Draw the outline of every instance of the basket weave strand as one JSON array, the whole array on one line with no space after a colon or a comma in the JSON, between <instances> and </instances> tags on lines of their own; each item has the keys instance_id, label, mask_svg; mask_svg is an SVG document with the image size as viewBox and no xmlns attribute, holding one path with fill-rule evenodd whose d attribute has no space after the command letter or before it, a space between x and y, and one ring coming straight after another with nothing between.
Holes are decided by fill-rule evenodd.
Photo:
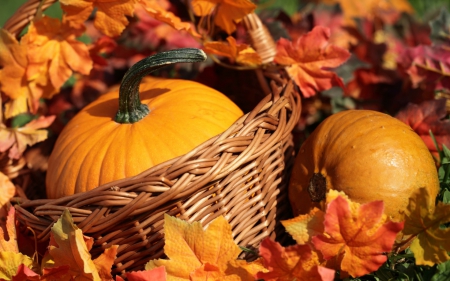
<instances>
[{"instance_id":1,"label":"basket weave strand","mask_svg":"<svg viewBox=\"0 0 450 281\"><path fill-rule=\"evenodd\" d=\"M295 156L292 131L299 119L301 110L300 95L283 71L274 73L266 73L268 95L250 112L239 119L223 133L205 142L184 155L153 167L134 177L121 179L98 187L93 190L57 199L30 200L24 197L12 198L20 231L32 234L39 242L48 243L53 224L58 220L65 209L69 210L75 223L85 235L95 238L91 253L94 259L112 245L118 245L117 256L114 262L113 273L118 274L141 269L151 259L164 257L163 221L165 213L190 222L199 221L205 226L220 215L224 216L232 227L232 236L236 243L249 248L257 247L264 237L282 239L285 232L279 221L290 217L290 207L287 196L287 184ZM4 26L16 36L31 21L39 5L39 0L28 0ZM43 0L43 10L57 0Z\"/></svg>"}]
</instances>

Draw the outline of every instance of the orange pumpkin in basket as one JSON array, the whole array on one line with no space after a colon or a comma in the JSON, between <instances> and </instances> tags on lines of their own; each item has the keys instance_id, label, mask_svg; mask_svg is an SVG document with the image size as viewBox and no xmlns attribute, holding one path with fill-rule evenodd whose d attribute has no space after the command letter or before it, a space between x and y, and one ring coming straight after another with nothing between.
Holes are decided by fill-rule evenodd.
<instances>
[{"instance_id":1,"label":"orange pumpkin in basket","mask_svg":"<svg viewBox=\"0 0 450 281\"><path fill-rule=\"evenodd\" d=\"M383 200L385 204L385 213L393 219L400 219L399 211L407 207L411 194L420 187L426 187L431 196L435 197L439 190L439 183L437 171L434 160L426 146L419 136L408 126L402 122L388 115L379 112L367 110L347 110L330 116L320 124L301 146L293 170L289 187L289 198L295 215L304 214L314 207L324 209L326 191L332 189L345 192L351 200L360 203L364 203L376 200Z\"/></svg>"},{"instance_id":2,"label":"orange pumpkin in basket","mask_svg":"<svg viewBox=\"0 0 450 281\"><path fill-rule=\"evenodd\" d=\"M49 160L46 182L47 197L56 198L90 190L104 183L136 175L158 164L187 153L203 142L223 132L231 126L244 113L229 98L215 90L196 82L172 79L149 79L140 84L142 78L154 70L166 65L181 62L194 62L203 61L206 57L202 50L195 49L179 49L153 55L135 64L125 75L122 81L119 92L115 91L105 94L78 113L67 125L58 138Z\"/></svg>"}]
</instances>

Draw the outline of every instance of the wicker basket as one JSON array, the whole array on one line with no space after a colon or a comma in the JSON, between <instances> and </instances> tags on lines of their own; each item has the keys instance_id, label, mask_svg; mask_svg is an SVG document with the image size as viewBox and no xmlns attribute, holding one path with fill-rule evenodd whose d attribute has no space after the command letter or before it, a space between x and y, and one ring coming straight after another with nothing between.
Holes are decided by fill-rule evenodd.
<instances>
[{"instance_id":1,"label":"wicker basket","mask_svg":"<svg viewBox=\"0 0 450 281\"><path fill-rule=\"evenodd\" d=\"M240 245L247 247L257 247L262 239L268 236L279 239L285 232L279 221L290 217L290 206L287 196L288 179L295 156L292 132L299 118L301 110L300 95L290 80L281 71L267 76L272 94L266 96L253 110L236 121L228 130L198 146L187 154L158 165L136 176L119 180L100 186L93 190L54 200L47 199L33 200L17 197L12 200L17 212L17 218L23 229L31 228L39 241L44 242L49 239L51 227L67 207L70 211L75 222L85 235L93 237L95 241L91 252L94 258L112 245L119 245L117 256L112 273L120 274L126 271L141 270L150 259L160 258L164 255L163 218L165 213L178 217L190 222L199 221L205 226L215 218L222 215L231 223L233 239ZM31 13L29 7L37 7L34 3L39 1L29 0L7 24L8 29L18 32L26 23L15 17L23 17L29 21ZM44 7L55 0L45 1ZM17 28L13 23L17 23L21 26ZM27 15L22 14L26 9Z\"/></svg>"}]
</instances>

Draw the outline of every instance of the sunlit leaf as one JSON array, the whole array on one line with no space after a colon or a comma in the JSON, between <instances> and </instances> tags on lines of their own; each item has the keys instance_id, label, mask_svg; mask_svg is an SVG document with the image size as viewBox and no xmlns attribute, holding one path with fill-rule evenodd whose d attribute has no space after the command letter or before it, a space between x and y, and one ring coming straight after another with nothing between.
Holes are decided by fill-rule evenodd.
<instances>
[{"instance_id":1,"label":"sunlit leaf","mask_svg":"<svg viewBox=\"0 0 450 281\"><path fill-rule=\"evenodd\" d=\"M15 224L15 208L11 207L8 212L8 214L6 222L6 225L7 237L3 231L3 228L0 227L0 251L4 252L8 252L19 253ZM3 190L3 186L0 185L0 189L1 187ZM0 173L2 176L3 174Z\"/></svg>"},{"instance_id":2,"label":"sunlit leaf","mask_svg":"<svg viewBox=\"0 0 450 281\"><path fill-rule=\"evenodd\" d=\"M6 205L15 194L16 190L16 189L14 185L6 175L1 172L0 173L0 208L1 208ZM1 227L0 230L0 250L2 250L2 232ZM13 219L10 220L13 221ZM9 219L9 214L8 217ZM8 225L8 220L7 223Z\"/></svg>"},{"instance_id":3,"label":"sunlit leaf","mask_svg":"<svg viewBox=\"0 0 450 281\"><path fill-rule=\"evenodd\" d=\"M236 63L244 65L255 66L260 65L262 62L260 56L256 53L254 49L249 46L245 44L237 44L236 40L232 37L230 35L227 39L228 43L218 41L210 42L205 43L203 48L206 53L222 56L229 58L231 63Z\"/></svg>"},{"instance_id":4,"label":"sunlit leaf","mask_svg":"<svg viewBox=\"0 0 450 281\"><path fill-rule=\"evenodd\" d=\"M316 235L323 234L324 230L324 217L325 213L317 208L313 208L309 214L301 215L289 220L282 221L283 226L285 227L287 232L294 238L297 243L301 245L309 243L312 237Z\"/></svg>"},{"instance_id":5,"label":"sunlit leaf","mask_svg":"<svg viewBox=\"0 0 450 281\"><path fill-rule=\"evenodd\" d=\"M435 206L435 199L430 197L427 188L419 188L412 196L409 201L409 204L405 213L405 227L403 231L404 235L417 235L411 244L410 248L414 255L417 264L431 266L450 260L449 251L450 253L450 228L441 228L441 225L450 222L450 204L446 204L439 202Z\"/></svg>"},{"instance_id":6,"label":"sunlit leaf","mask_svg":"<svg viewBox=\"0 0 450 281\"><path fill-rule=\"evenodd\" d=\"M0 279L8 280L12 280L13 278L18 272L21 265L24 265L29 268L32 268L34 262L31 258L27 256L20 253L5 251L0 251Z\"/></svg>"},{"instance_id":7,"label":"sunlit leaf","mask_svg":"<svg viewBox=\"0 0 450 281\"><path fill-rule=\"evenodd\" d=\"M312 31L302 36L295 42L291 42L286 39L282 38L277 42L277 53L274 59L276 63L287 66L286 69L290 76L300 88L305 97L310 97L314 95L319 91L327 90L334 86L344 87L342 79L329 69L338 67L350 57L350 53L346 50L333 45L327 44L330 37L330 30L327 28L316 26Z\"/></svg>"}]
</instances>

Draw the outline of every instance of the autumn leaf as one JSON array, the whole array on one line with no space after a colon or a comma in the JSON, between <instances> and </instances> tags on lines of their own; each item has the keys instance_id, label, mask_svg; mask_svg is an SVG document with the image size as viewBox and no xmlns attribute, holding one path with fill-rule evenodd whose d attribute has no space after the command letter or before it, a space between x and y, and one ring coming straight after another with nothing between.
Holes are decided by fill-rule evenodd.
<instances>
[{"instance_id":1,"label":"autumn leaf","mask_svg":"<svg viewBox=\"0 0 450 281\"><path fill-rule=\"evenodd\" d=\"M74 31L62 23L60 20L44 16L39 20L31 23L27 34L25 34L20 43L27 46L27 54L30 64L27 70L27 76L32 77L44 73L46 74L45 79L36 82L42 86L50 86L55 90L45 92L42 98L50 98L56 93L72 74L75 71L85 75L88 75L92 68L93 63L90 57L88 47L83 43L77 40Z\"/></svg>"},{"instance_id":2,"label":"autumn leaf","mask_svg":"<svg viewBox=\"0 0 450 281\"><path fill-rule=\"evenodd\" d=\"M434 90L445 89L450 89L450 49L447 49L441 46L430 46L420 45L418 46L404 49L398 57L398 61L400 66L409 76L414 87L418 87L423 83L432 85Z\"/></svg>"},{"instance_id":3,"label":"autumn leaf","mask_svg":"<svg viewBox=\"0 0 450 281\"><path fill-rule=\"evenodd\" d=\"M6 221L6 225L7 237L6 237L2 227L0 227L0 249L2 252L6 252L19 253L15 224L15 209L14 207L10 207L7 217Z\"/></svg>"},{"instance_id":4,"label":"autumn leaf","mask_svg":"<svg viewBox=\"0 0 450 281\"><path fill-rule=\"evenodd\" d=\"M22 264L28 268L33 268L34 261L29 257L20 253L5 251L0 251L0 280L13 280L14 276L16 276L19 270L19 268Z\"/></svg>"},{"instance_id":5,"label":"autumn leaf","mask_svg":"<svg viewBox=\"0 0 450 281\"><path fill-rule=\"evenodd\" d=\"M51 229L51 235L50 244L48 248L48 256L45 257L44 268L51 268L69 265L69 273L64 280L68 280L71 278L77 278L89 280L109 280L113 277L110 274L112 264L117 252L117 246L113 246L109 248L99 257L93 261L89 252L93 244L93 239L83 236L82 231L74 224L71 214L66 208L61 216Z\"/></svg>"},{"instance_id":6,"label":"autumn leaf","mask_svg":"<svg viewBox=\"0 0 450 281\"><path fill-rule=\"evenodd\" d=\"M313 252L309 245L295 245L284 248L277 242L273 241L269 238L265 238L261 243L259 250L260 256L262 256L264 265L270 272L260 272L255 276L259 279L263 279L266 281L288 281L295 280L299 281L306 280L330 281L334 280L335 274L334 270L326 268L320 266L320 262L317 253Z\"/></svg>"},{"instance_id":7,"label":"autumn leaf","mask_svg":"<svg viewBox=\"0 0 450 281\"><path fill-rule=\"evenodd\" d=\"M71 24L73 28L77 29L85 22L95 9L95 15L94 26L105 35L112 37L120 35L125 28L129 24L127 16L133 16L134 6L137 0L111 0L107 1L101 0L60 0L61 6L67 18L66 21Z\"/></svg>"},{"instance_id":8,"label":"autumn leaf","mask_svg":"<svg viewBox=\"0 0 450 281\"><path fill-rule=\"evenodd\" d=\"M6 205L15 194L16 190L15 186L14 185L6 175L1 172L0 173L0 209ZM1 237L2 232L0 227L0 249L2 249L1 244Z\"/></svg>"},{"instance_id":9,"label":"autumn leaf","mask_svg":"<svg viewBox=\"0 0 450 281\"><path fill-rule=\"evenodd\" d=\"M0 91L10 98L11 100L6 103L4 112L6 119L28 111L35 113L38 107L38 102L40 95L36 88L35 84L27 78L26 72L28 67L27 48L26 46L19 44L15 37L6 30L0 29Z\"/></svg>"},{"instance_id":10,"label":"autumn leaf","mask_svg":"<svg viewBox=\"0 0 450 281\"><path fill-rule=\"evenodd\" d=\"M233 33L236 29L235 24L240 22L246 15L252 13L257 6L248 0L192 0L191 4L194 12L196 16L204 17L214 13L214 23L222 29L229 34Z\"/></svg>"},{"instance_id":11,"label":"autumn leaf","mask_svg":"<svg viewBox=\"0 0 450 281\"><path fill-rule=\"evenodd\" d=\"M298 244L302 245L310 243L312 237L324 233L324 217L325 213L316 207L311 210L309 214L301 215L289 220L281 221L286 230L294 239Z\"/></svg>"},{"instance_id":12,"label":"autumn leaf","mask_svg":"<svg viewBox=\"0 0 450 281\"><path fill-rule=\"evenodd\" d=\"M223 216L220 216L211 222L205 231L200 222L195 222L191 224L187 222L165 214L164 222L165 242L164 250L169 260L162 259L152 260L146 264L145 269L150 270L161 266L165 266L168 276L167 280L188 280L199 277L201 280L205 280L205 272L222 280L254 280L253 276L258 272L263 270L263 266L258 263L250 263L236 259L242 250L233 241L231 233L231 227Z\"/></svg>"},{"instance_id":13,"label":"autumn leaf","mask_svg":"<svg viewBox=\"0 0 450 281\"><path fill-rule=\"evenodd\" d=\"M334 86L344 87L342 80L333 72L329 69L337 67L346 61L350 57L350 53L346 50L328 43L330 36L330 29L316 25L313 30L302 36L294 43L282 38L277 42L277 53L274 59L276 63L287 66L286 69L290 76L300 88L305 97L310 97L316 94L316 92L327 90Z\"/></svg>"},{"instance_id":14,"label":"autumn leaf","mask_svg":"<svg viewBox=\"0 0 450 281\"><path fill-rule=\"evenodd\" d=\"M229 58L231 63L237 63L242 65L255 66L259 65L262 63L261 59L254 49L249 46L245 44L237 44L235 38L230 35L227 39L228 43L215 41L216 42L205 42L203 50L207 53L222 56Z\"/></svg>"},{"instance_id":15,"label":"autumn leaf","mask_svg":"<svg viewBox=\"0 0 450 281\"><path fill-rule=\"evenodd\" d=\"M35 281L41 280L41 277L36 273L23 264L21 264L18 268L16 275L11 279L14 281L32 281L37 280Z\"/></svg>"},{"instance_id":16,"label":"autumn leaf","mask_svg":"<svg viewBox=\"0 0 450 281\"><path fill-rule=\"evenodd\" d=\"M201 37L190 22L182 22L180 18L172 13L173 12L168 11L158 3L160 2L156 0L138 0L138 2L146 12L154 18L162 22L166 23L170 26L179 31L182 30L189 32L193 36L199 38Z\"/></svg>"},{"instance_id":17,"label":"autumn leaf","mask_svg":"<svg viewBox=\"0 0 450 281\"><path fill-rule=\"evenodd\" d=\"M450 259L448 252L450 252L450 228L441 228L441 225L450 222L450 205L439 202L435 206L435 198L431 198L426 188L420 188L410 198L408 207L405 212L405 226L403 232L406 235L415 235L416 237L410 246L410 250L414 253L415 261L417 265L425 265L432 266L436 264L442 263Z\"/></svg>"},{"instance_id":18,"label":"autumn leaf","mask_svg":"<svg viewBox=\"0 0 450 281\"><path fill-rule=\"evenodd\" d=\"M339 4L341 8L346 19L346 24L349 25L355 24L355 18L367 18L372 20L376 17L382 20L387 23L392 24L400 17L402 12L409 13L413 13L414 11L410 3L406 0L367 0L363 1L357 0L322 0L321 2L329 4Z\"/></svg>"},{"instance_id":19,"label":"autumn leaf","mask_svg":"<svg viewBox=\"0 0 450 281\"><path fill-rule=\"evenodd\" d=\"M25 150L28 144L30 146L34 144L42 141L47 139L48 134L47 130L42 129L47 128L54 120L56 116L40 116L40 117L28 123L24 126L19 128L7 128L5 125L0 123L0 152L4 152L9 150L8 154L9 158L14 159L19 159Z\"/></svg>"},{"instance_id":20,"label":"autumn leaf","mask_svg":"<svg viewBox=\"0 0 450 281\"><path fill-rule=\"evenodd\" d=\"M384 253L391 251L397 234L403 229L403 222L399 223L390 221L385 221L386 216L383 214L384 204L382 201L376 201L360 205L350 201L342 196L338 196L327 205L324 223L324 234L317 235L312 238L312 242L316 249L320 251L326 260L334 259L340 261L340 270L354 277L359 277L377 270L388 258Z\"/></svg>"},{"instance_id":21,"label":"autumn leaf","mask_svg":"<svg viewBox=\"0 0 450 281\"><path fill-rule=\"evenodd\" d=\"M126 277L128 281L166 281L167 279L167 274L164 266L160 266L151 270L136 271L128 272L126 273ZM117 276L115 281L119 281L118 276ZM124 280L121 277L120 280Z\"/></svg>"},{"instance_id":22,"label":"autumn leaf","mask_svg":"<svg viewBox=\"0 0 450 281\"><path fill-rule=\"evenodd\" d=\"M438 156L437 148L430 134L430 129L433 134L441 150L443 144L450 148L450 120L446 118L447 113L446 106L446 99L433 100L435 99L425 101L420 104L409 103L405 108L398 112L395 117L411 127L422 139L425 143L430 151L436 156Z\"/></svg>"}]
</instances>

